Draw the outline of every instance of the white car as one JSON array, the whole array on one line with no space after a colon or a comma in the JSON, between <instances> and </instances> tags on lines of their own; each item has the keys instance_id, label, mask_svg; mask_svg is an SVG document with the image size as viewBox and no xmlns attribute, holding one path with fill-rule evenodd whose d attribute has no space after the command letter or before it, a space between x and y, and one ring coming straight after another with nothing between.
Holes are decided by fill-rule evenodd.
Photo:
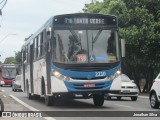
<instances>
[{"instance_id":1,"label":"white car","mask_svg":"<svg viewBox=\"0 0 160 120\"><path fill-rule=\"evenodd\" d=\"M16 75L15 79L13 79L12 84L12 91L16 92L17 91L22 91L21 86L21 81L22 83L21 76L22 75Z\"/></svg>"},{"instance_id":2,"label":"white car","mask_svg":"<svg viewBox=\"0 0 160 120\"><path fill-rule=\"evenodd\" d=\"M133 101L136 101L138 97L139 93L139 89L138 89L136 84L135 84L133 80L130 80L130 79L127 75L123 74L121 74L122 81L121 84L121 92L119 94L109 93L106 95L106 97L108 100L112 98L110 97L118 97L116 98L120 100L122 96L123 97L131 97L132 102Z\"/></svg>"},{"instance_id":3,"label":"white car","mask_svg":"<svg viewBox=\"0 0 160 120\"><path fill-rule=\"evenodd\" d=\"M160 105L160 72L159 74L153 82L153 84L151 88L149 97L150 101L150 104L152 108L157 108L158 109Z\"/></svg>"}]
</instances>

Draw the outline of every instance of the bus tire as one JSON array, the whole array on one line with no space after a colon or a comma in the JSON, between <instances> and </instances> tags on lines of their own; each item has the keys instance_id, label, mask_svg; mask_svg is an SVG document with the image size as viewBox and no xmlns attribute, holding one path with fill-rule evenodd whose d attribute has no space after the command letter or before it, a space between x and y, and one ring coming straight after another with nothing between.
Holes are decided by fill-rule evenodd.
<instances>
[{"instance_id":1,"label":"bus tire","mask_svg":"<svg viewBox=\"0 0 160 120\"><path fill-rule=\"evenodd\" d=\"M33 96L35 100L40 100L40 95L35 95Z\"/></svg>"},{"instance_id":2,"label":"bus tire","mask_svg":"<svg viewBox=\"0 0 160 120\"><path fill-rule=\"evenodd\" d=\"M53 106L54 104L53 96L45 96L45 104L48 106Z\"/></svg>"},{"instance_id":3,"label":"bus tire","mask_svg":"<svg viewBox=\"0 0 160 120\"><path fill-rule=\"evenodd\" d=\"M102 94L94 94L93 97L93 101L95 106L102 106L104 102L104 95Z\"/></svg>"},{"instance_id":4,"label":"bus tire","mask_svg":"<svg viewBox=\"0 0 160 120\"><path fill-rule=\"evenodd\" d=\"M27 81L27 88L26 86L27 90L27 95L28 99L33 99L33 95L32 97L31 93L29 93L29 85Z\"/></svg>"},{"instance_id":5,"label":"bus tire","mask_svg":"<svg viewBox=\"0 0 160 120\"><path fill-rule=\"evenodd\" d=\"M33 95L32 97L31 93L27 93L28 99L33 99Z\"/></svg>"}]
</instances>

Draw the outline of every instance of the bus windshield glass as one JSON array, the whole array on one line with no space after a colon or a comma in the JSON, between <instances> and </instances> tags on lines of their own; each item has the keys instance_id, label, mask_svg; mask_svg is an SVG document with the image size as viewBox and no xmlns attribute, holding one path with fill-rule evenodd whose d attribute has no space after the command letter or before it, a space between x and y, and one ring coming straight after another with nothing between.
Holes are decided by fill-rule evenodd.
<instances>
[{"instance_id":1,"label":"bus windshield glass","mask_svg":"<svg viewBox=\"0 0 160 120\"><path fill-rule=\"evenodd\" d=\"M54 33L54 38L55 38L53 43L55 47L54 48L55 52L56 50L56 54L54 54L53 60L54 62L63 63L72 63L70 64L79 63L107 63L116 62L118 59L118 54L117 52L118 48L116 44L118 44L118 42L117 31L101 29L95 30L79 30L69 29L67 30L55 30Z\"/></svg>"},{"instance_id":2,"label":"bus windshield glass","mask_svg":"<svg viewBox=\"0 0 160 120\"><path fill-rule=\"evenodd\" d=\"M16 68L3 68L2 71L2 77L8 79L14 79L16 75L16 71L17 73Z\"/></svg>"}]
</instances>

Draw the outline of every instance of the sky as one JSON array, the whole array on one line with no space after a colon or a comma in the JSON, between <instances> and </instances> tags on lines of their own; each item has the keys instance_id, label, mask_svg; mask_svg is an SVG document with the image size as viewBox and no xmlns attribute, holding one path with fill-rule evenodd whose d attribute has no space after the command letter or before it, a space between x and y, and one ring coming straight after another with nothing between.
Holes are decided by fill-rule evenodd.
<instances>
[{"instance_id":1,"label":"sky","mask_svg":"<svg viewBox=\"0 0 160 120\"><path fill-rule=\"evenodd\" d=\"M26 38L37 31L51 16L62 14L73 13L83 12L82 10L87 2L88 3L89 3L93 0L8 0L7 3L2 10L2 16L0 16L0 52L1 58L0 56L0 61L4 62L5 58L10 57L14 57L16 52L20 51L25 39ZM0 8L2 8L3 4L2 5L1 3ZM2 1L4 0L0 0L0 2ZM101 1L103 0L98 0Z\"/></svg>"}]
</instances>

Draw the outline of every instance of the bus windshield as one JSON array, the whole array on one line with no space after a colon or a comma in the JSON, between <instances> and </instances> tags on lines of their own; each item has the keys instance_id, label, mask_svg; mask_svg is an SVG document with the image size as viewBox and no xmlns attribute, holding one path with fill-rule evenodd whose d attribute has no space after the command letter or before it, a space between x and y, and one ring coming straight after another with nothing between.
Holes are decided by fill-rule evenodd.
<instances>
[{"instance_id":1,"label":"bus windshield","mask_svg":"<svg viewBox=\"0 0 160 120\"><path fill-rule=\"evenodd\" d=\"M14 79L16 75L16 71L17 73L16 68L3 68L2 71L2 77L5 78L10 79Z\"/></svg>"},{"instance_id":2,"label":"bus windshield","mask_svg":"<svg viewBox=\"0 0 160 120\"><path fill-rule=\"evenodd\" d=\"M54 41L55 46L54 49L56 52L56 54L54 54L54 62L65 63L106 63L115 62L118 60L117 45L118 43L117 31L109 30L105 30L101 29L97 30L76 30L70 29L68 30L55 30L54 33L55 43Z\"/></svg>"}]
</instances>

